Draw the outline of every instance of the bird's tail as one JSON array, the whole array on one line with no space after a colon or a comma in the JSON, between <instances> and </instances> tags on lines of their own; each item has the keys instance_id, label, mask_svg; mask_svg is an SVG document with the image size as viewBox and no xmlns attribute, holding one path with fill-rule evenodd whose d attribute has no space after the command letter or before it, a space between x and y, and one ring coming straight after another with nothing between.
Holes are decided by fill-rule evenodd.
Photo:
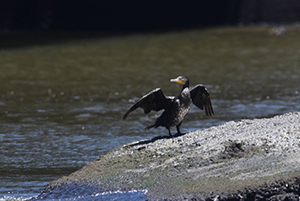
<instances>
[{"instance_id":1,"label":"bird's tail","mask_svg":"<svg viewBox=\"0 0 300 201\"><path fill-rule=\"evenodd\" d=\"M154 124L150 125L144 128L147 130L149 130L151 128L155 127L157 125Z\"/></svg>"}]
</instances>

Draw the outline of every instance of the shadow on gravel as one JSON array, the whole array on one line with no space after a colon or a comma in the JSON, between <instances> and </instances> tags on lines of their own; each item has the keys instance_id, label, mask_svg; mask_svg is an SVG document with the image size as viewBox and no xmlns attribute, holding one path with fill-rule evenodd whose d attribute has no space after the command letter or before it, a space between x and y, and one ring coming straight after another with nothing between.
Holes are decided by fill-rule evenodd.
<instances>
[{"instance_id":1,"label":"shadow on gravel","mask_svg":"<svg viewBox=\"0 0 300 201\"><path fill-rule=\"evenodd\" d=\"M169 139L179 137L184 135L187 133L177 133L171 136L158 136L151 139L144 140L140 141L130 144L124 146L125 148L129 147L140 146L138 145L143 145L151 143L153 143L158 140L165 139Z\"/></svg>"}]
</instances>

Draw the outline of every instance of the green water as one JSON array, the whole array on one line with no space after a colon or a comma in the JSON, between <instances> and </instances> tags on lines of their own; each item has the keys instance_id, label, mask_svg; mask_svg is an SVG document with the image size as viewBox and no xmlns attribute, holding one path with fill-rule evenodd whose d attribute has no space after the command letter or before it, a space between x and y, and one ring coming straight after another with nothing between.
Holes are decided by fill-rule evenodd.
<instances>
[{"instance_id":1,"label":"green water","mask_svg":"<svg viewBox=\"0 0 300 201\"><path fill-rule=\"evenodd\" d=\"M145 116L141 110L133 111L125 122L121 120L124 113L139 97L156 87L161 87L166 95L177 95L181 87L168 81L179 75L189 76L191 85L200 83L205 85L210 92L215 114L212 118L205 117L204 112L193 106L181 128L182 132L205 128L233 120L237 121L243 118L262 118L293 111L299 111L300 71L300 27L286 27L286 32L279 36L270 34L271 27L260 27L228 28L219 28L166 33L140 34L124 36L84 38L43 44L11 48L0 48L0 78L1 82L0 93L0 164L0 194L13 197L37 195L52 180L75 171L90 161L126 143L137 140L168 134L164 127L145 131L144 127L152 123L157 115L155 112Z\"/></svg>"}]
</instances>

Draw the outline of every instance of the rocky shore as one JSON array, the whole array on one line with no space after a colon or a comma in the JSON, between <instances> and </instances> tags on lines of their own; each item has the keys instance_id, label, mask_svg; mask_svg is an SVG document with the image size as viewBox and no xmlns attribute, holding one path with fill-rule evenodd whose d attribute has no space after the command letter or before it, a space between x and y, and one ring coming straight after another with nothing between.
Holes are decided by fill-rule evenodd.
<instances>
[{"instance_id":1,"label":"rocky shore","mask_svg":"<svg viewBox=\"0 0 300 201\"><path fill-rule=\"evenodd\" d=\"M125 145L103 156L68 176L59 179L50 183L43 193L36 198L41 199L59 195L87 193L84 189L90 189L90 195L95 191L114 191L118 190L125 191L147 189L146 194L149 200L286 200L299 200L300 188L300 112L295 112L269 118L249 120L243 120L236 122L231 121L222 125L187 133L181 136L176 136L172 138L164 137L157 137L152 139L135 142Z\"/></svg>"}]
</instances>

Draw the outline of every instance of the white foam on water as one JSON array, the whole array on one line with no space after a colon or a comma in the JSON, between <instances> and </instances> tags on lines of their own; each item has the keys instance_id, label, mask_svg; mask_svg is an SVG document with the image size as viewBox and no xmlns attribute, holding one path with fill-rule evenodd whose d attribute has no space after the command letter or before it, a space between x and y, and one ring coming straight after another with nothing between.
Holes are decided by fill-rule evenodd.
<instances>
[{"instance_id":1,"label":"white foam on water","mask_svg":"<svg viewBox=\"0 0 300 201\"><path fill-rule=\"evenodd\" d=\"M0 197L0 201L26 201L31 199L34 197L21 197L23 196L19 197L15 197L7 196L3 196L5 197Z\"/></svg>"},{"instance_id":2,"label":"white foam on water","mask_svg":"<svg viewBox=\"0 0 300 201\"><path fill-rule=\"evenodd\" d=\"M147 190L139 190L123 191L118 190L116 191L108 191L100 193L98 193L92 196L98 197L97 196L111 195L116 194L134 193L141 193L145 194L149 191Z\"/></svg>"}]
</instances>

